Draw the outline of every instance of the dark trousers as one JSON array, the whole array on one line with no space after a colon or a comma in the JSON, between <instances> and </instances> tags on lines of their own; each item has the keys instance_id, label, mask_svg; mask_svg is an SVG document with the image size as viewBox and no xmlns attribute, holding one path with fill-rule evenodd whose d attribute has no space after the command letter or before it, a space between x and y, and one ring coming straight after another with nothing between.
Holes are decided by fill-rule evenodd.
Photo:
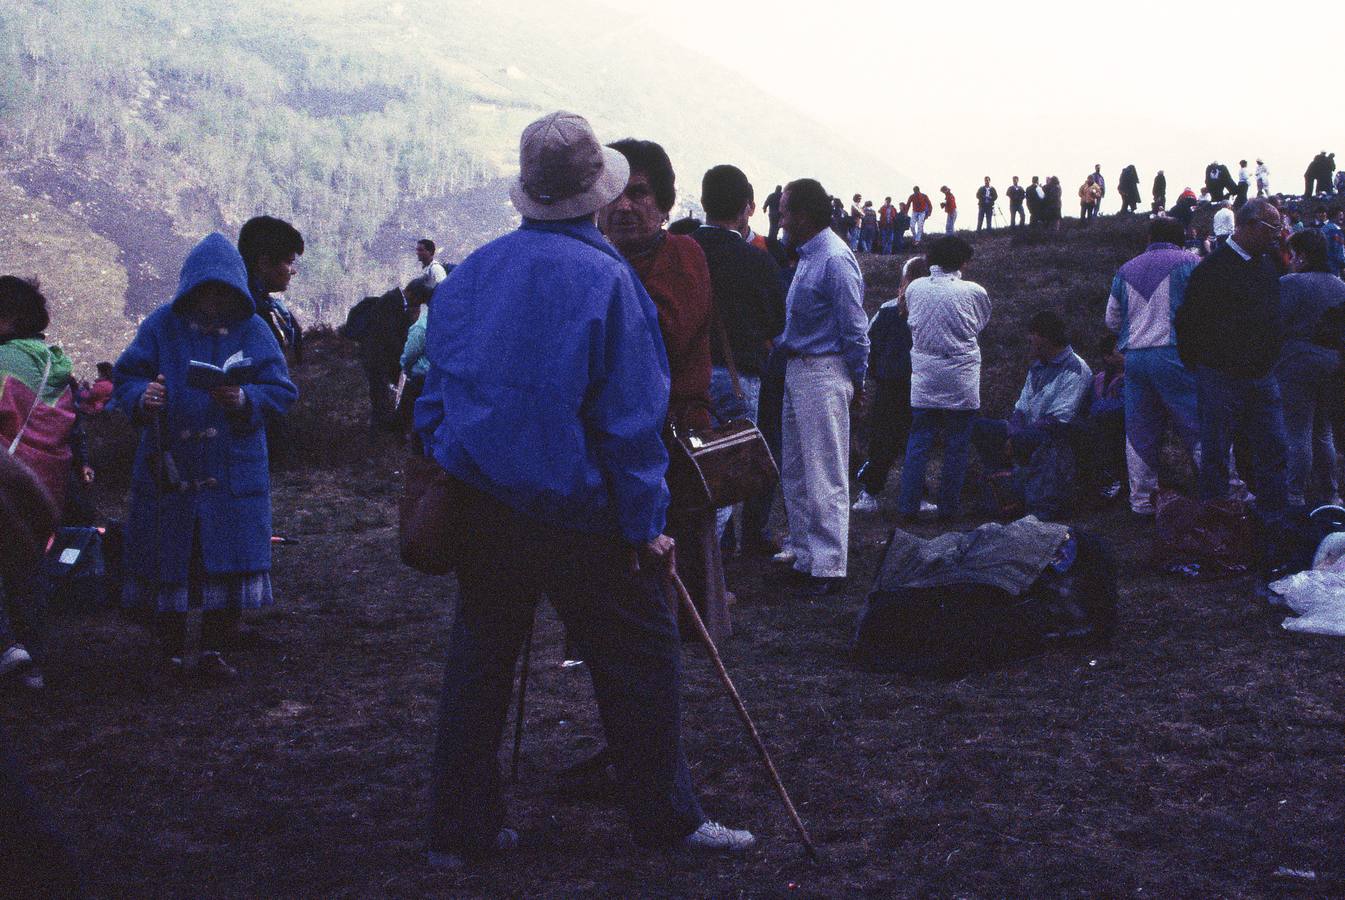
<instances>
[{"instance_id":1,"label":"dark trousers","mask_svg":"<svg viewBox=\"0 0 1345 900\"><path fill-rule=\"evenodd\" d=\"M993 212L993 207L986 208L983 206L978 208L978 216L976 230L978 232L982 230L982 223L984 223L984 228L989 231L993 231L993 224L992 220Z\"/></svg>"},{"instance_id":2,"label":"dark trousers","mask_svg":"<svg viewBox=\"0 0 1345 900\"><path fill-rule=\"evenodd\" d=\"M1240 182L1237 188L1234 201L1234 207L1239 208L1247 202L1248 196L1249 182Z\"/></svg>"},{"instance_id":3,"label":"dark trousers","mask_svg":"<svg viewBox=\"0 0 1345 900\"><path fill-rule=\"evenodd\" d=\"M607 740L615 762L637 841L646 844L672 843L692 832L705 820L692 786L681 743L680 650L677 629L666 590L652 573L631 574L627 548L616 539L546 526L518 515L481 493L468 489L460 520L471 528L471 558L457 566L461 597L449 641L432 774L430 848L468 854L489 850L505 818L497 756L511 696L515 666L539 596L545 593L562 620L577 655L587 663Z\"/></svg>"},{"instance_id":4,"label":"dark trousers","mask_svg":"<svg viewBox=\"0 0 1345 900\"><path fill-rule=\"evenodd\" d=\"M1273 375L1256 378L1238 377L1197 364L1195 368L1198 414L1200 423L1201 451L1197 485L1200 499L1218 499L1227 495L1229 451L1235 437L1245 438L1252 455L1251 473L1243 472L1256 496L1256 506L1263 514L1276 515L1287 507L1287 441L1279 386Z\"/></svg>"},{"instance_id":5,"label":"dark trousers","mask_svg":"<svg viewBox=\"0 0 1345 900\"><path fill-rule=\"evenodd\" d=\"M1047 437L1046 433L1038 429L1029 429L1011 433L1007 420L979 418L972 423L970 440L987 472L993 473L1011 470L1016 460L1026 462Z\"/></svg>"},{"instance_id":6,"label":"dark trousers","mask_svg":"<svg viewBox=\"0 0 1345 900\"><path fill-rule=\"evenodd\" d=\"M768 240L774 241L779 237L781 217L777 215L768 217L769 225Z\"/></svg>"},{"instance_id":7,"label":"dark trousers","mask_svg":"<svg viewBox=\"0 0 1345 900\"><path fill-rule=\"evenodd\" d=\"M877 388L869 414L868 457L856 476L865 491L875 497L885 489L890 470L905 446L910 431L912 416L910 401L910 377L908 373L903 379L875 379Z\"/></svg>"},{"instance_id":8,"label":"dark trousers","mask_svg":"<svg viewBox=\"0 0 1345 900\"><path fill-rule=\"evenodd\" d=\"M1027 224L1024 209L1021 204L1018 205L1010 204L1010 228Z\"/></svg>"},{"instance_id":9,"label":"dark trousers","mask_svg":"<svg viewBox=\"0 0 1345 900\"><path fill-rule=\"evenodd\" d=\"M384 365L363 360L362 364L368 380L370 403L370 430L384 430L396 428L397 421L392 384L397 380L399 373L395 368L390 370Z\"/></svg>"},{"instance_id":10,"label":"dark trousers","mask_svg":"<svg viewBox=\"0 0 1345 900\"><path fill-rule=\"evenodd\" d=\"M201 649L218 651L225 649L231 638L237 633L241 619L241 609L211 609L202 612L200 641ZM170 612L156 613L156 627L161 644L161 651L165 657L178 657L185 652L187 640L188 612Z\"/></svg>"}]
</instances>

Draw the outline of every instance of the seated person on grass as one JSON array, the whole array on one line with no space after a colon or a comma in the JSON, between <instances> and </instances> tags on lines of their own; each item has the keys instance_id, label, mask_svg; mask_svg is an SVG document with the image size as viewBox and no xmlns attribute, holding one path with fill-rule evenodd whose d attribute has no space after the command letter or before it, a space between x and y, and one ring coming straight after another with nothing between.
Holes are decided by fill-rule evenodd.
<instances>
[{"instance_id":1,"label":"seated person on grass","mask_svg":"<svg viewBox=\"0 0 1345 900\"><path fill-rule=\"evenodd\" d=\"M1080 468L1086 474L1082 480L1095 486L1102 500L1112 500L1120 494L1125 471L1125 428L1124 405L1125 383L1125 355L1116 349L1117 337L1109 332L1099 340L1098 351L1104 367L1094 375L1088 392L1087 415L1075 420L1076 437L1075 448L1080 457Z\"/></svg>"},{"instance_id":2,"label":"seated person on grass","mask_svg":"<svg viewBox=\"0 0 1345 900\"><path fill-rule=\"evenodd\" d=\"M1026 464L1031 469L1045 461L1034 458L1039 450L1058 438L1067 437L1067 428L1083 410L1092 382L1092 370L1071 348L1063 320L1055 313L1043 311L1032 316L1028 326L1028 339L1031 364L1020 396L1008 420L978 419L973 424L972 441L988 475L1001 478L1013 471L1015 461ZM1042 487L1053 495L1060 495L1068 485L1050 484ZM1033 489L1028 487L1027 510L1034 513ZM1028 472L1028 482L1034 481L1034 473Z\"/></svg>"}]
</instances>

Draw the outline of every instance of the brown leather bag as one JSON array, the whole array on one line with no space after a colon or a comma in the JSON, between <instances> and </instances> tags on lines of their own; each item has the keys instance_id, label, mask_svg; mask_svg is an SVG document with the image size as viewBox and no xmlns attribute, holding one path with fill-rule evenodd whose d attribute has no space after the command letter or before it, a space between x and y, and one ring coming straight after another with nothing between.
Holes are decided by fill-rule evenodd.
<instances>
[{"instance_id":1,"label":"brown leather bag","mask_svg":"<svg viewBox=\"0 0 1345 900\"><path fill-rule=\"evenodd\" d=\"M735 420L715 428L677 433L671 428L664 434L669 453L667 481L671 495L671 508L678 512L696 512L726 507L751 498L774 486L779 477L778 469L762 434L754 424L746 420Z\"/></svg>"},{"instance_id":2,"label":"brown leather bag","mask_svg":"<svg viewBox=\"0 0 1345 900\"><path fill-rule=\"evenodd\" d=\"M461 512L465 499L461 485L430 457L414 456L407 461L403 494L399 506L399 539L401 559L405 564L427 574L446 575L465 558L467 549L465 537L469 530L461 526Z\"/></svg>"}]
</instances>

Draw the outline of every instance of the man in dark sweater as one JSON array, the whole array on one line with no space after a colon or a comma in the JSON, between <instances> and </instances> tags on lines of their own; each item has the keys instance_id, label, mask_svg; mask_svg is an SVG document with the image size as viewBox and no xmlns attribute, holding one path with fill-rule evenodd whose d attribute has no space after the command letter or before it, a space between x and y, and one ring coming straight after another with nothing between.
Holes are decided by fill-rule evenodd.
<instances>
[{"instance_id":1,"label":"man in dark sweater","mask_svg":"<svg viewBox=\"0 0 1345 900\"><path fill-rule=\"evenodd\" d=\"M710 394L714 418L721 423L734 419L757 421L762 375L773 340L783 331L785 322L785 281L779 267L770 254L747 243L742 234L755 207L753 187L743 172L734 165L719 165L707 171L703 177L701 202L706 213L706 223L691 234L704 250L710 274L716 323L712 324L711 342L712 370ZM750 502L745 509L744 533L750 549L765 549L762 543L769 507ZM719 521L720 534L728 520L727 511L721 511ZM730 361L737 371L737 383L729 369ZM731 359L725 353L727 343Z\"/></svg>"},{"instance_id":2,"label":"man in dark sweater","mask_svg":"<svg viewBox=\"0 0 1345 900\"><path fill-rule=\"evenodd\" d=\"M1245 439L1253 458L1252 485L1260 512L1273 518L1283 512L1287 503L1287 446L1280 391L1272 370L1281 352L1284 330L1280 315L1278 270L1270 255L1280 240L1281 219L1278 211L1270 202L1256 197L1237 210L1234 233L1192 271L1184 302L1175 318L1178 353L1184 365L1195 373L1201 442L1198 488L1201 499L1216 499L1227 495L1229 450L1236 434Z\"/></svg>"}]
</instances>

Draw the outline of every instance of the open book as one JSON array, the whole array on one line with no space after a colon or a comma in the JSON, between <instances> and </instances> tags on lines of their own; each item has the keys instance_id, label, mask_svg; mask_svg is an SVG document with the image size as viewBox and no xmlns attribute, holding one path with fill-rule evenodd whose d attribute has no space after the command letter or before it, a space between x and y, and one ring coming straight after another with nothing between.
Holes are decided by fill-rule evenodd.
<instances>
[{"instance_id":1,"label":"open book","mask_svg":"<svg viewBox=\"0 0 1345 900\"><path fill-rule=\"evenodd\" d=\"M207 390L223 386L239 386L251 382L256 374L252 358L244 356L241 350L231 356L220 366L195 360L190 361L187 376L187 383L190 387Z\"/></svg>"}]
</instances>

